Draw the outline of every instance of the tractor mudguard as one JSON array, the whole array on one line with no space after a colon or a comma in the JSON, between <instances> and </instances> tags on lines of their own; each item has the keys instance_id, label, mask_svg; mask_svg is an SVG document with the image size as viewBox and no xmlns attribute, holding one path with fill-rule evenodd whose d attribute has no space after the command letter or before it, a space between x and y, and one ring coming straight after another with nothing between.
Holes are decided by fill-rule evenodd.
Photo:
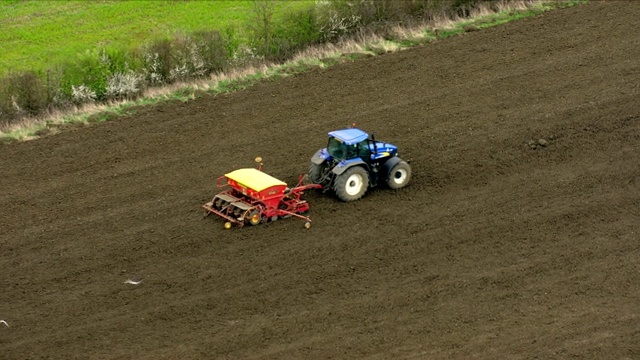
<instances>
[{"instance_id":1,"label":"tractor mudguard","mask_svg":"<svg viewBox=\"0 0 640 360\"><path fill-rule=\"evenodd\" d=\"M389 158L384 164L382 168L382 175L384 179L387 179L390 172L393 167L402 161L402 159L396 156Z\"/></svg>"},{"instance_id":2,"label":"tractor mudguard","mask_svg":"<svg viewBox=\"0 0 640 360\"><path fill-rule=\"evenodd\" d=\"M364 165L365 168L368 172L368 167L366 163L360 158L355 158L353 159L340 161L332 170L332 171L335 175L339 175L343 173L345 171L353 166L360 165Z\"/></svg>"},{"instance_id":3,"label":"tractor mudguard","mask_svg":"<svg viewBox=\"0 0 640 360\"><path fill-rule=\"evenodd\" d=\"M326 161L330 156L326 149L320 149L312 156L311 161L313 164L320 165Z\"/></svg>"}]
</instances>

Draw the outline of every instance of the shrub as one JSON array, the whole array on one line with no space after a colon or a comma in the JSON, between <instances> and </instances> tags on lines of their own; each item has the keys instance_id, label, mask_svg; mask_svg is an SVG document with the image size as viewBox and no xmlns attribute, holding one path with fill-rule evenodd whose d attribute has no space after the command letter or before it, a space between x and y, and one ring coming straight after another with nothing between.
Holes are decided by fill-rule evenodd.
<instances>
[{"instance_id":1,"label":"shrub","mask_svg":"<svg viewBox=\"0 0 640 360\"><path fill-rule=\"evenodd\" d=\"M4 78L0 79L0 126L10 124L16 118L17 114L17 109L13 106L14 98L11 92L9 77Z\"/></svg>"},{"instance_id":2,"label":"shrub","mask_svg":"<svg viewBox=\"0 0 640 360\"><path fill-rule=\"evenodd\" d=\"M41 80L34 72L27 71L11 74L5 78L2 85L3 99L5 99L2 105L2 113L10 118L36 115L46 108L46 93Z\"/></svg>"},{"instance_id":3,"label":"shrub","mask_svg":"<svg viewBox=\"0 0 640 360\"><path fill-rule=\"evenodd\" d=\"M269 49L269 57L274 60L283 61L294 56L296 52L311 44L320 43L320 37L313 8L304 8L289 11L283 15L283 19L274 25L271 44L271 49Z\"/></svg>"},{"instance_id":4,"label":"shrub","mask_svg":"<svg viewBox=\"0 0 640 360\"><path fill-rule=\"evenodd\" d=\"M77 86L75 85L71 85L71 96L73 103L78 104L86 103L95 101L97 97L96 93L91 88L87 86L83 83L83 84Z\"/></svg>"},{"instance_id":5,"label":"shrub","mask_svg":"<svg viewBox=\"0 0 640 360\"><path fill-rule=\"evenodd\" d=\"M108 80L106 94L109 99L121 100L126 99L133 99L140 95L144 88L144 79L143 75L138 74L131 70L124 72L115 72Z\"/></svg>"},{"instance_id":6,"label":"shrub","mask_svg":"<svg viewBox=\"0 0 640 360\"><path fill-rule=\"evenodd\" d=\"M144 61L143 61L146 79L150 85L160 85L169 81L171 74L171 70L175 67L170 40L166 39L154 41L147 49L143 50L144 56Z\"/></svg>"},{"instance_id":7,"label":"shrub","mask_svg":"<svg viewBox=\"0 0 640 360\"><path fill-rule=\"evenodd\" d=\"M456 12L459 16L464 17L469 17L470 15L471 10L476 6L477 6L478 0L456 0L452 6L452 10Z\"/></svg>"},{"instance_id":8,"label":"shrub","mask_svg":"<svg viewBox=\"0 0 640 360\"><path fill-rule=\"evenodd\" d=\"M106 92L107 80L110 73L110 58L104 49L93 49L84 52L73 62L66 65L62 81L63 92L72 99L74 103L81 103L83 99L104 100Z\"/></svg>"},{"instance_id":9,"label":"shrub","mask_svg":"<svg viewBox=\"0 0 640 360\"><path fill-rule=\"evenodd\" d=\"M231 58L229 60L229 64L231 67L238 68L246 67L258 64L264 62L265 56L259 55L255 49L247 45L241 44L236 48L232 54Z\"/></svg>"},{"instance_id":10,"label":"shrub","mask_svg":"<svg viewBox=\"0 0 640 360\"><path fill-rule=\"evenodd\" d=\"M44 76L45 82L46 94L46 98L45 102L48 109L52 110L56 108L64 108L70 105L71 102L69 98L65 96L62 90L62 84L63 72L60 67L56 67L50 69L46 71L46 75Z\"/></svg>"},{"instance_id":11,"label":"shrub","mask_svg":"<svg viewBox=\"0 0 640 360\"><path fill-rule=\"evenodd\" d=\"M275 2L267 0L254 0L247 26L250 42L250 46L257 51L257 53L263 56L269 56L272 51L273 23L273 16L275 9Z\"/></svg>"},{"instance_id":12,"label":"shrub","mask_svg":"<svg viewBox=\"0 0 640 360\"><path fill-rule=\"evenodd\" d=\"M321 41L326 42L333 42L337 40L341 37L353 32L357 27L360 21L360 17L356 14L347 6L345 6L345 2L331 2L327 0L321 0L316 3L315 12L315 17L316 27Z\"/></svg>"},{"instance_id":13,"label":"shrub","mask_svg":"<svg viewBox=\"0 0 640 360\"><path fill-rule=\"evenodd\" d=\"M192 62L198 62L197 64L202 64L202 75L209 75L213 73L219 73L225 70L228 65L229 57L228 52L228 48L230 41L228 38L224 38L221 33L215 30L209 31L202 31L194 33L191 37L194 45L194 49L198 53L192 55ZM196 68L196 63L193 67Z\"/></svg>"}]
</instances>

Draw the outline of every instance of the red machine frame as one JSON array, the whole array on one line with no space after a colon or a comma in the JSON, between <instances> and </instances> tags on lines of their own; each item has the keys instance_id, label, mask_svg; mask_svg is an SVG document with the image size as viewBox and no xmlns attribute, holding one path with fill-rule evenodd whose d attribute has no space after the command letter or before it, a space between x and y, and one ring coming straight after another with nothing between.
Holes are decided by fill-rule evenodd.
<instances>
[{"instance_id":1,"label":"red machine frame","mask_svg":"<svg viewBox=\"0 0 640 360\"><path fill-rule=\"evenodd\" d=\"M287 184L261 171L261 166L257 169L240 169L219 177L217 181L217 188L228 188L215 195L212 200L204 205L205 217L212 213L226 220L225 227L230 228L232 224L242 227L246 224L253 225L274 221L279 218L292 216L306 220L305 226L309 228L311 219L301 214L309 210L309 203L301 198L305 190L312 189L319 189L323 186L316 184L303 184L305 177L301 175L295 188L288 188Z\"/></svg>"}]
</instances>

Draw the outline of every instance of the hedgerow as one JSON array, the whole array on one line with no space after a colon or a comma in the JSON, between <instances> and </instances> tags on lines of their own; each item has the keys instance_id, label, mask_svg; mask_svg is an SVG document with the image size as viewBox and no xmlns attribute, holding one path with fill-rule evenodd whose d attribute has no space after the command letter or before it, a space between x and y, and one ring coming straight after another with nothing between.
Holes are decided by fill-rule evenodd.
<instances>
[{"instance_id":1,"label":"hedgerow","mask_svg":"<svg viewBox=\"0 0 640 360\"><path fill-rule=\"evenodd\" d=\"M292 10L276 17L274 0L254 0L249 23L244 26L231 26L152 40L133 49L109 48L89 49L63 64L58 64L45 71L24 71L11 73L0 80L0 128L29 117L37 117L52 111L94 102L99 103L137 98L148 88L207 77L229 70L262 63L285 61L309 45L334 42L365 30L383 33L396 25L427 20L435 16L450 15L464 16L476 4L476 0L317 0L313 7Z\"/></svg>"}]
</instances>

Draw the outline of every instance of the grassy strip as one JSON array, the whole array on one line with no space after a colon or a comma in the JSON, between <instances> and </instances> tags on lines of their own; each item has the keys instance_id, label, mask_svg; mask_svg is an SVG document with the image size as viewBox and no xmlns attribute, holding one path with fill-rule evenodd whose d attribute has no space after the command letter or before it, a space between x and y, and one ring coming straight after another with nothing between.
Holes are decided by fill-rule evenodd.
<instances>
[{"instance_id":1,"label":"grassy strip","mask_svg":"<svg viewBox=\"0 0 640 360\"><path fill-rule=\"evenodd\" d=\"M346 41L338 45L326 44L317 48L305 50L297 57L287 63L255 68L249 68L231 73L215 76L211 80L181 85L179 84L151 90L139 100L108 105L90 105L77 109L74 114L54 116L44 122L24 123L0 133L0 140L7 142L33 139L57 132L66 125L73 124L80 125L106 121L113 118L132 115L137 107L169 101L188 101L202 95L213 95L241 90L264 80L275 80L279 78L301 73L313 68L325 68L342 62L353 61L362 57L398 51L434 41L469 32L500 25L504 23L538 15L549 10L587 3L589 0L576 0L567 2L541 1L525 8L507 8L495 13L490 13L485 9L467 19L455 21L447 20L435 25L426 26L415 29L396 29L397 38L393 40L384 39L374 34L351 41Z\"/></svg>"}]
</instances>

